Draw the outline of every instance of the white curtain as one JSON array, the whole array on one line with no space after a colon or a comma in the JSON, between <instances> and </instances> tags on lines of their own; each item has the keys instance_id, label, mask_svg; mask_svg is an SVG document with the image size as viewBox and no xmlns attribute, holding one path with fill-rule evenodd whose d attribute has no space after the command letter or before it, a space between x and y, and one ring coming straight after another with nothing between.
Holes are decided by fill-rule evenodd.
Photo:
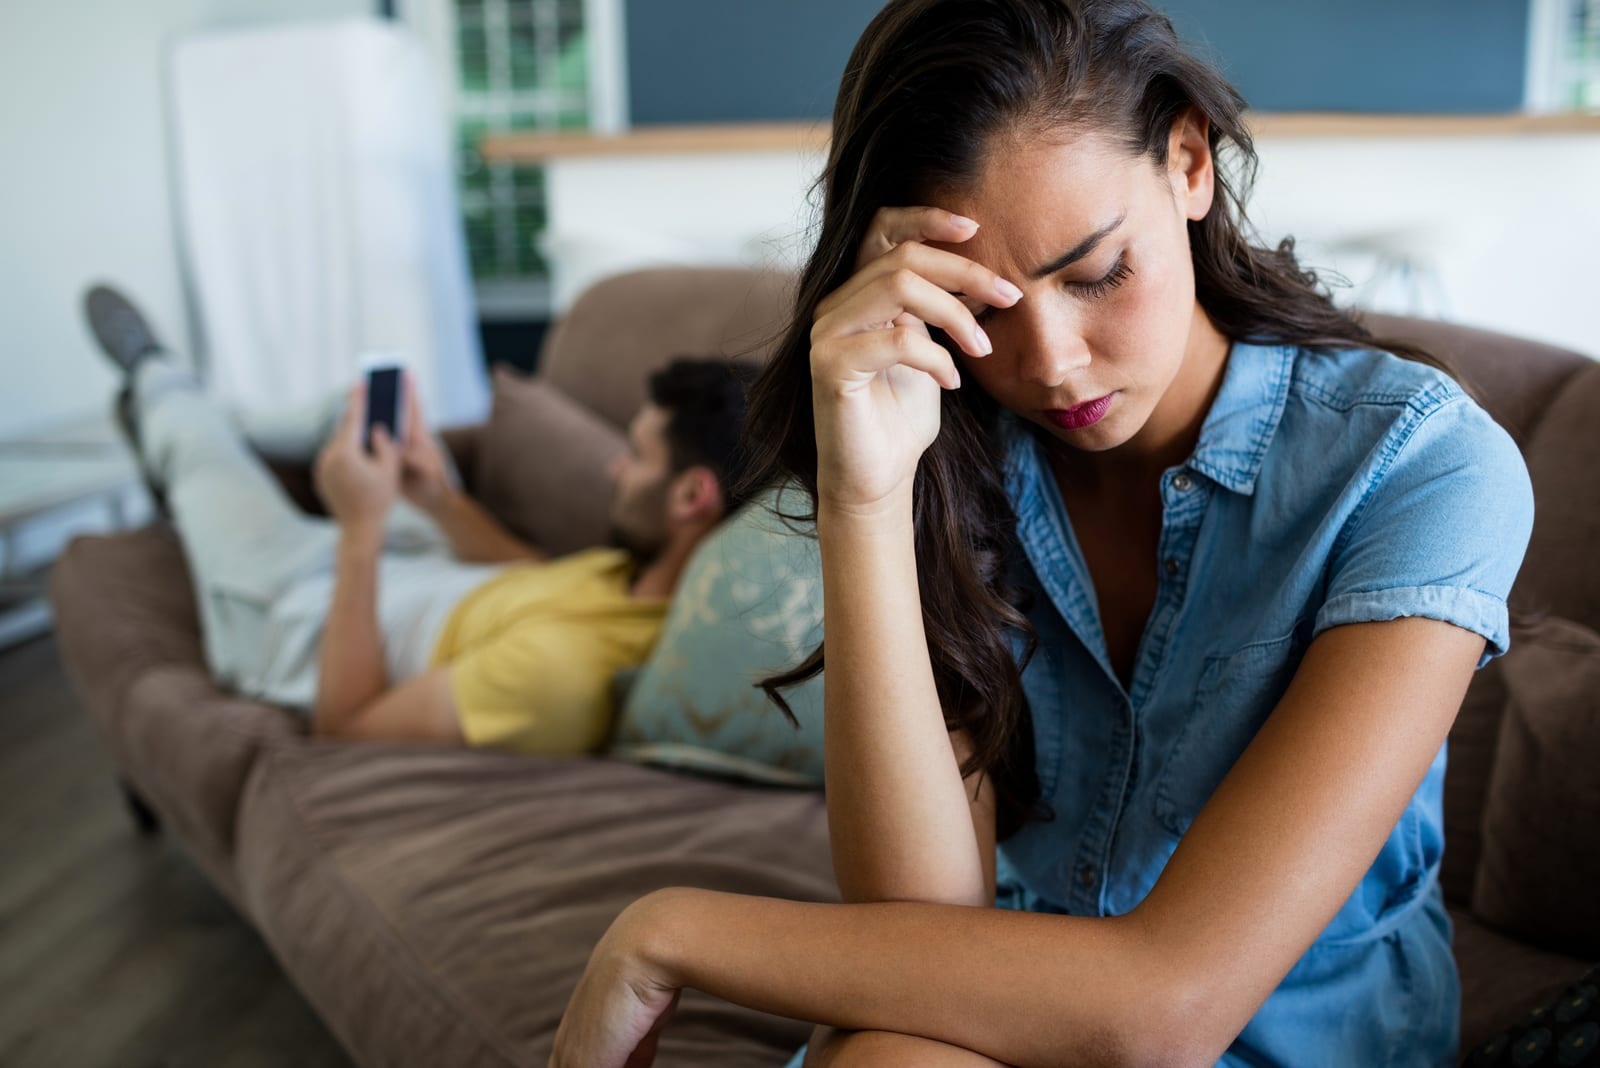
<instances>
[{"instance_id":1,"label":"white curtain","mask_svg":"<svg viewBox=\"0 0 1600 1068\"><path fill-rule=\"evenodd\" d=\"M309 403L355 380L364 355L385 351L415 371L432 422L442 425L476 422L486 413L488 395L453 175L450 127L426 49L407 29L375 18L216 31L182 37L172 47L171 80L182 236L201 328L209 387L220 400L246 410Z\"/></svg>"}]
</instances>

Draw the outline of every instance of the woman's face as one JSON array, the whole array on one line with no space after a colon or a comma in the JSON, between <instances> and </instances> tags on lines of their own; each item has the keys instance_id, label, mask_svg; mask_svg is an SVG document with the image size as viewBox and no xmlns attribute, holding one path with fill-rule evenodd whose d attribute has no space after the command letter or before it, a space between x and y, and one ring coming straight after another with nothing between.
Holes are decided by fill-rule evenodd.
<instances>
[{"instance_id":1,"label":"woman's face","mask_svg":"<svg viewBox=\"0 0 1600 1068\"><path fill-rule=\"evenodd\" d=\"M1145 157L1132 156L1101 134L1068 133L997 144L974 186L934 199L936 205L977 220L981 227L970 241L938 246L975 260L1021 288L1025 297L1009 309L971 303L994 346L986 358L960 357L962 376L971 376L999 403L1074 448L1099 453L1129 445L1137 452L1158 451L1201 420L1226 356L1227 345L1197 305L1186 222L1203 217L1213 198L1211 161L1203 130L1181 120L1174 130L1165 173Z\"/></svg>"}]
</instances>

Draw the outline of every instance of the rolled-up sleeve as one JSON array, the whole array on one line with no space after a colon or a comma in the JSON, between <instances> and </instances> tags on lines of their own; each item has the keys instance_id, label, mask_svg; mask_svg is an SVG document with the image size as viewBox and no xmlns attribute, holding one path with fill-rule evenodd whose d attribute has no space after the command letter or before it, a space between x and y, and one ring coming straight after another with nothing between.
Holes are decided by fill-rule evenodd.
<instances>
[{"instance_id":1,"label":"rolled-up sleeve","mask_svg":"<svg viewBox=\"0 0 1600 1068\"><path fill-rule=\"evenodd\" d=\"M1517 446L1486 412L1460 393L1396 431L1361 503L1342 533L1329 562L1327 597L1315 620L1315 633L1340 625L1417 616L1445 621L1475 632L1487 641L1479 667L1509 647L1508 595L1525 553L1533 521L1533 498L1527 470Z\"/></svg>"}]
</instances>

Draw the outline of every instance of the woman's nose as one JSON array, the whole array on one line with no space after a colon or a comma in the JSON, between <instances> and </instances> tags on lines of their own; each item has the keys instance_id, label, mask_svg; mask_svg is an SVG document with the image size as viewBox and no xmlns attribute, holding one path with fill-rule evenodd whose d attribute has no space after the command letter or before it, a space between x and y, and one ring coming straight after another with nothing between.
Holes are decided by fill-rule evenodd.
<instances>
[{"instance_id":1,"label":"woman's nose","mask_svg":"<svg viewBox=\"0 0 1600 1068\"><path fill-rule=\"evenodd\" d=\"M1015 348L1017 373L1025 381L1051 390L1060 387L1076 372L1088 366L1091 360L1090 351L1082 334L1074 324L1057 319L1039 318L1018 323L1016 332L1008 339Z\"/></svg>"}]
</instances>

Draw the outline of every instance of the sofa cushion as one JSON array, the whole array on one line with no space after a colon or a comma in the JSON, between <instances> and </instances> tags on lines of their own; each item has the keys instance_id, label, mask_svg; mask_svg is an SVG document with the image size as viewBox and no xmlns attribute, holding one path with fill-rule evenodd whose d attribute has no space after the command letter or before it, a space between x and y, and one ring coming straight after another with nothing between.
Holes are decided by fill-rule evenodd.
<instances>
[{"instance_id":1,"label":"sofa cushion","mask_svg":"<svg viewBox=\"0 0 1600 1068\"><path fill-rule=\"evenodd\" d=\"M637 270L600 280L580 294L548 333L538 362L542 378L613 424L621 427L646 400L648 375L678 356L742 358L761 363L774 347L792 312L794 275L739 267L676 267Z\"/></svg>"},{"instance_id":2,"label":"sofa cushion","mask_svg":"<svg viewBox=\"0 0 1600 1068\"><path fill-rule=\"evenodd\" d=\"M1586 956L1600 956L1600 913L1594 906L1600 886L1600 851L1595 850L1595 833L1600 817L1600 634L1568 621L1550 620L1528 635L1504 659L1508 697L1483 825L1483 853L1473 894L1473 912L1486 921L1527 939Z\"/></svg>"},{"instance_id":3,"label":"sofa cushion","mask_svg":"<svg viewBox=\"0 0 1600 1068\"><path fill-rule=\"evenodd\" d=\"M1453 950L1461 977L1461 1053L1468 1061L1492 1036L1524 1020L1529 1012L1585 973L1592 962L1553 953L1523 943L1488 927L1463 910L1450 909L1454 929Z\"/></svg>"},{"instance_id":4,"label":"sofa cushion","mask_svg":"<svg viewBox=\"0 0 1600 1068\"><path fill-rule=\"evenodd\" d=\"M1574 1066L1600 1064L1600 967L1596 967L1530 1012L1525 1018L1472 1049L1463 1063L1469 1068L1570 1068Z\"/></svg>"},{"instance_id":5,"label":"sofa cushion","mask_svg":"<svg viewBox=\"0 0 1600 1068\"><path fill-rule=\"evenodd\" d=\"M1529 440L1525 455L1536 498L1534 525L1523 568L1513 594L1512 606L1537 613L1548 613L1600 630L1600 568L1594 567L1594 550L1600 543L1600 482L1593 465L1600 452L1600 366L1600 362L1574 375L1556 397Z\"/></svg>"},{"instance_id":6,"label":"sofa cushion","mask_svg":"<svg viewBox=\"0 0 1600 1068\"><path fill-rule=\"evenodd\" d=\"M1464 905L1470 903L1480 860L1483 816L1506 700L1502 658L1491 662L1475 673L1449 735L1447 771L1444 786L1444 821L1446 844L1441 864L1440 883L1447 902ZM1521 640L1513 637L1513 645Z\"/></svg>"},{"instance_id":7,"label":"sofa cushion","mask_svg":"<svg viewBox=\"0 0 1600 1068\"><path fill-rule=\"evenodd\" d=\"M562 555L607 541L612 485L607 468L627 448L624 434L550 384L497 366L493 378L493 400L489 420L477 442L476 468L472 480L478 500L514 532L551 555Z\"/></svg>"},{"instance_id":8,"label":"sofa cushion","mask_svg":"<svg viewBox=\"0 0 1600 1068\"><path fill-rule=\"evenodd\" d=\"M275 953L360 1063L392 1065L517 1065L544 1068L562 1012L596 942L622 908L655 888L689 886L805 900L836 900L822 797L814 792L726 785L603 759L524 757L491 752L366 744L313 743L277 749L256 769L241 815L240 876L251 908ZM756 1068L780 1064L807 1039L808 1027L687 991L659 1049L658 1068Z\"/></svg>"},{"instance_id":9,"label":"sofa cushion","mask_svg":"<svg viewBox=\"0 0 1600 1068\"><path fill-rule=\"evenodd\" d=\"M660 639L629 687L612 743L614 755L760 780L821 785L823 773L821 676L783 693L800 724L797 730L756 684L760 679L799 663L819 644L822 631L822 592L819 555L814 537L795 529L772 510L800 508L795 496L769 491L748 503L700 545L681 578Z\"/></svg>"}]
</instances>

